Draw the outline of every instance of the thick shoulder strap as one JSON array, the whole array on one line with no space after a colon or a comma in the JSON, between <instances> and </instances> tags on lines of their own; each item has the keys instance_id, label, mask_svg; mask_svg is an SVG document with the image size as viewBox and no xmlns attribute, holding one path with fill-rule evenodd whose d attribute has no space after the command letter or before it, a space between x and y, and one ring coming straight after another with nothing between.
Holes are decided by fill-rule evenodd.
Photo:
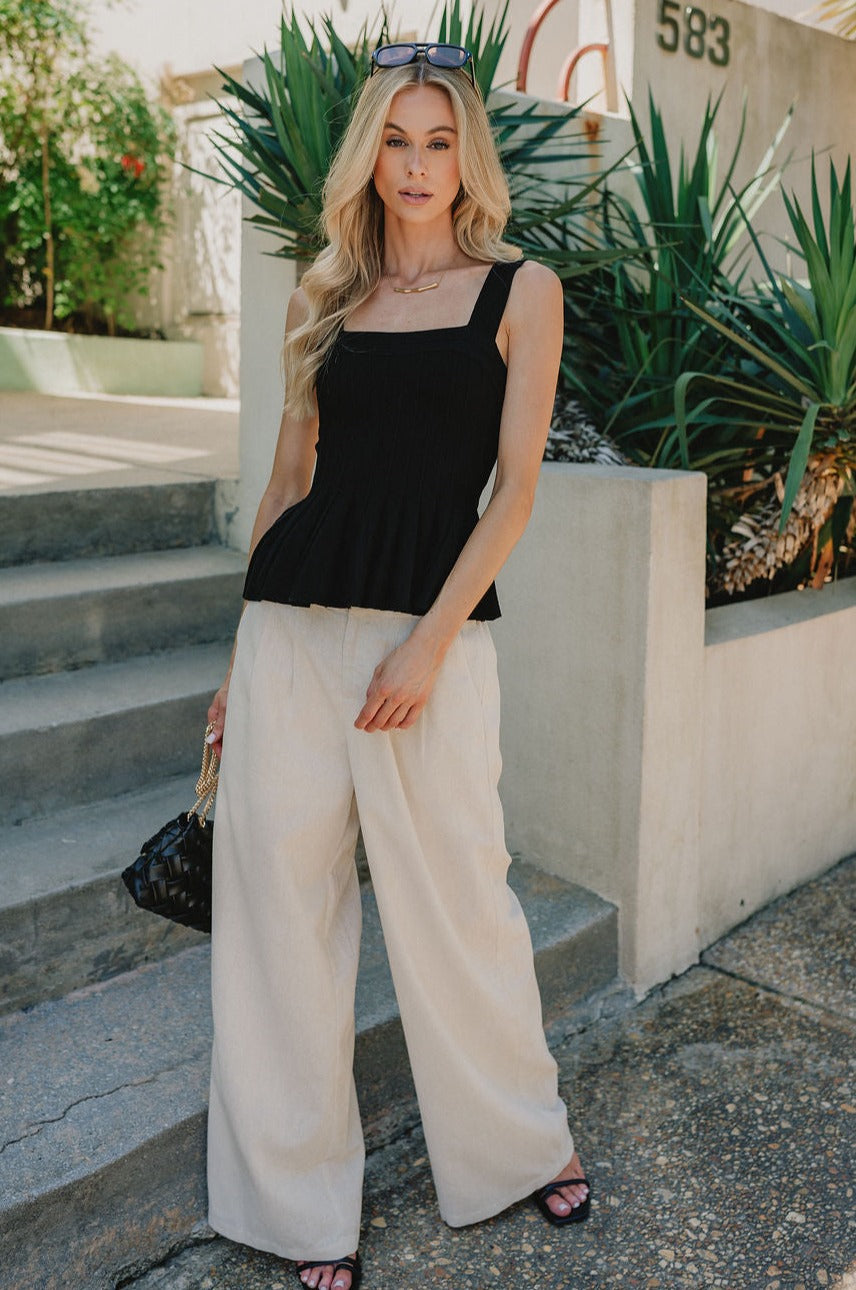
<instances>
[{"instance_id":1,"label":"thick shoulder strap","mask_svg":"<svg viewBox=\"0 0 856 1290\"><path fill-rule=\"evenodd\" d=\"M477 300L471 319L471 325L486 333L492 341L495 336L506 305L514 275L524 262L523 258L515 261L495 263L490 270Z\"/></svg>"}]
</instances>

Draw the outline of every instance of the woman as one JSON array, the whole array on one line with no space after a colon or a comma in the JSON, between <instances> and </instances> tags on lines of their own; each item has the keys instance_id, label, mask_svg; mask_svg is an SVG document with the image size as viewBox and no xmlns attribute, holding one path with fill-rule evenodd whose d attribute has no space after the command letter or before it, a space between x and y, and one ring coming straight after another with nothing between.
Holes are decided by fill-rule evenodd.
<instances>
[{"instance_id":1,"label":"woman","mask_svg":"<svg viewBox=\"0 0 856 1290\"><path fill-rule=\"evenodd\" d=\"M493 580L528 521L549 425L562 341L562 292L558 277L501 240L510 201L467 50L435 45L380 48L326 182L324 216L329 242L290 299L285 326L287 397L271 477L254 525L243 612L229 673L208 712L222 763L215 840L212 975L214 1026L208 1136L209 1223L225 1236L295 1260L302 1284L326 1290L356 1290L364 1148L352 1072L360 897L354 862L357 828L362 826L442 1216L453 1227L481 1221L532 1193L547 1219L560 1225L586 1217L590 1195L557 1091L557 1068L545 1041L528 927L506 879L508 863L497 784L500 769L496 656L487 621L500 613ZM496 482L481 519L475 506L495 462Z\"/></svg>"}]
</instances>

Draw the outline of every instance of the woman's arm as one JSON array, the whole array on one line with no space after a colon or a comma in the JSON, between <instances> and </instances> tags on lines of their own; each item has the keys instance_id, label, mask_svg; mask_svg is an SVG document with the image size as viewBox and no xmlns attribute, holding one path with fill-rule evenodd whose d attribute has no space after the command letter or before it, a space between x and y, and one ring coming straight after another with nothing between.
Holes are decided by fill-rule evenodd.
<instances>
[{"instance_id":1,"label":"woman's arm","mask_svg":"<svg viewBox=\"0 0 856 1290\"><path fill-rule=\"evenodd\" d=\"M311 418L297 419L283 411L270 478L261 499L251 536L250 556L260 539L285 509L305 497L310 488L315 461L315 448L318 432L317 404ZM305 321L308 307L302 288L298 287L292 294L288 305L285 336Z\"/></svg>"},{"instance_id":2,"label":"woman's arm","mask_svg":"<svg viewBox=\"0 0 856 1290\"><path fill-rule=\"evenodd\" d=\"M493 581L524 530L530 516L551 419L563 340L563 295L560 279L547 267L530 261L515 274L505 314L507 345L507 380L500 429L496 475L491 497L430 609L419 621L406 641L379 663L367 691L366 701L355 722L358 728L372 730L411 726L427 701L439 667L455 635Z\"/></svg>"},{"instance_id":3,"label":"woman's arm","mask_svg":"<svg viewBox=\"0 0 856 1290\"><path fill-rule=\"evenodd\" d=\"M251 534L250 556L263 535L286 509L306 496L311 486L318 430L317 404L313 416L299 420L283 411L270 478L260 502ZM222 752L222 739L229 685L235 656L235 641L225 679L208 709L208 722L214 726L209 739L218 755ZM286 320L286 335L306 319L308 307L303 290L298 287L290 297Z\"/></svg>"}]
</instances>

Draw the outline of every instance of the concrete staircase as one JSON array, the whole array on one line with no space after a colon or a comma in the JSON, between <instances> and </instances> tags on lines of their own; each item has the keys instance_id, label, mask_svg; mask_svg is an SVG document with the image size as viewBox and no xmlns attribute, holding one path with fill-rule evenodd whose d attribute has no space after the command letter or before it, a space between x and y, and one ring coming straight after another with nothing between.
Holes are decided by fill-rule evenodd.
<instances>
[{"instance_id":1,"label":"concrete staircase","mask_svg":"<svg viewBox=\"0 0 856 1290\"><path fill-rule=\"evenodd\" d=\"M204 1139L210 1050L209 940L135 909L118 877L145 837L191 802L207 705L225 669L240 601L244 559L215 545L215 481L10 497L0 500L0 1014L0 1286L5 1290L108 1290L178 1247L205 1217ZM546 1023L617 980L616 910L598 898L516 860L510 874L531 926ZM364 929L358 989L356 1075L369 1150L416 1122L417 1110L371 885L363 881Z\"/></svg>"}]
</instances>

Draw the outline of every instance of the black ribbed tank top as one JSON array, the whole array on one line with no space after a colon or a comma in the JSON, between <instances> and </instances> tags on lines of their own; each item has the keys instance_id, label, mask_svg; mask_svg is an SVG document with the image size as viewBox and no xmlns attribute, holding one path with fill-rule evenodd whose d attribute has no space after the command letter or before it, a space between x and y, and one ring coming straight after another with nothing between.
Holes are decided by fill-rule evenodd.
<instances>
[{"instance_id":1,"label":"black ribbed tank top","mask_svg":"<svg viewBox=\"0 0 856 1290\"><path fill-rule=\"evenodd\" d=\"M496 460L507 369L494 340L520 260L491 266L467 325L400 332L340 331L316 380L319 420L315 473L308 495L284 511L257 543L247 571L243 598L304 605L357 606L424 614L435 600L478 519L478 501ZM493 582L468 617L491 620L501 614Z\"/></svg>"}]
</instances>

